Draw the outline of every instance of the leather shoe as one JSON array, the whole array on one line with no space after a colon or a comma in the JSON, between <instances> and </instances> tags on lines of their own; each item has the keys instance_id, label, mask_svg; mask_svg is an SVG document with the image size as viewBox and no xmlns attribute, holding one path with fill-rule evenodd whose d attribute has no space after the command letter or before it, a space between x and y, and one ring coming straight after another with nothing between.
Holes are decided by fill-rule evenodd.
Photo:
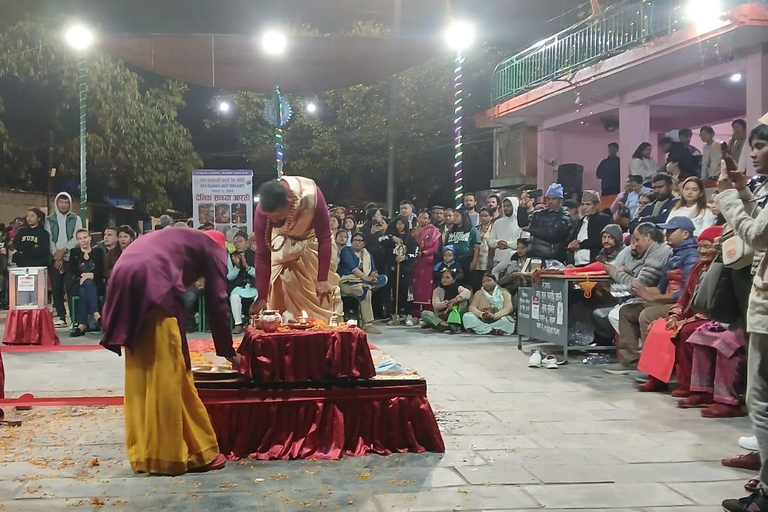
<instances>
[{"instance_id":1,"label":"leather shoe","mask_svg":"<svg viewBox=\"0 0 768 512\"><path fill-rule=\"evenodd\" d=\"M755 471L759 471L761 467L760 454L757 452L750 452L752 453L745 454L735 457L722 459L720 463L724 466Z\"/></svg>"}]
</instances>

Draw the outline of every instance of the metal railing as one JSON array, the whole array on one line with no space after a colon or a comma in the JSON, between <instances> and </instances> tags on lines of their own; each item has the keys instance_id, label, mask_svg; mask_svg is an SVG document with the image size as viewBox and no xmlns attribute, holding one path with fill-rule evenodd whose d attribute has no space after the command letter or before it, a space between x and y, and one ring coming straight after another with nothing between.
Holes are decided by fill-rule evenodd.
<instances>
[{"instance_id":1,"label":"metal railing","mask_svg":"<svg viewBox=\"0 0 768 512\"><path fill-rule=\"evenodd\" d=\"M680 0L644 0L639 2L617 4L606 9L602 14L585 19L558 33L501 62L494 71L493 78L492 103L496 105L550 81L556 80L594 63L678 30L683 24Z\"/></svg>"}]
</instances>

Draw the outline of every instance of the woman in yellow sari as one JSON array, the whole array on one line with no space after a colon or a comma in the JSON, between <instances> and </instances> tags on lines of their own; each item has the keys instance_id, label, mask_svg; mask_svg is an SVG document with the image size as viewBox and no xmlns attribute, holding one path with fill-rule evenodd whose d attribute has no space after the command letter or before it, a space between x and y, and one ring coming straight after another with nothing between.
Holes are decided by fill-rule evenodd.
<instances>
[{"instance_id":1,"label":"woman in yellow sari","mask_svg":"<svg viewBox=\"0 0 768 512\"><path fill-rule=\"evenodd\" d=\"M311 317L328 322L332 314L341 314L342 304L338 287L339 278L331 261L332 249L332 238L327 204L320 190L312 179L286 175L281 180L265 183L260 190L260 203L255 212L254 231L257 242L255 265L256 269L256 284L259 299L251 306L251 314L257 314L267 306L282 312L286 311L298 317L304 310Z\"/></svg>"}]
</instances>

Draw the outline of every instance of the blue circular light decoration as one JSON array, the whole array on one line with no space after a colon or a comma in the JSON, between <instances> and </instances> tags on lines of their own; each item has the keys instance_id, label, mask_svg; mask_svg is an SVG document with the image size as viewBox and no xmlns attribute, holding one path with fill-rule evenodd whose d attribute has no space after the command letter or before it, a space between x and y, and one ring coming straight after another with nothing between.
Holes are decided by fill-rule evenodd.
<instances>
[{"instance_id":1,"label":"blue circular light decoration","mask_svg":"<svg viewBox=\"0 0 768 512\"><path fill-rule=\"evenodd\" d=\"M289 103L285 99L278 95L277 95L268 102L265 108L265 117L273 126L280 127L285 126L289 121L292 115L292 109Z\"/></svg>"}]
</instances>

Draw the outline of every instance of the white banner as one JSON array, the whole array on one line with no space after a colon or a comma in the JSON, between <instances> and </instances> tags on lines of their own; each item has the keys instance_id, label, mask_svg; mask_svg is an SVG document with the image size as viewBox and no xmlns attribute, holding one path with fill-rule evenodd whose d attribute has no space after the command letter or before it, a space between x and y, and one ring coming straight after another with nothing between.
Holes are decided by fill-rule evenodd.
<instances>
[{"instance_id":1,"label":"white banner","mask_svg":"<svg viewBox=\"0 0 768 512\"><path fill-rule=\"evenodd\" d=\"M207 222L213 223L216 230L224 232L233 227L245 231L250 234L253 230L253 170L194 170L192 178L193 208L194 216L194 227L198 228Z\"/></svg>"}]
</instances>

